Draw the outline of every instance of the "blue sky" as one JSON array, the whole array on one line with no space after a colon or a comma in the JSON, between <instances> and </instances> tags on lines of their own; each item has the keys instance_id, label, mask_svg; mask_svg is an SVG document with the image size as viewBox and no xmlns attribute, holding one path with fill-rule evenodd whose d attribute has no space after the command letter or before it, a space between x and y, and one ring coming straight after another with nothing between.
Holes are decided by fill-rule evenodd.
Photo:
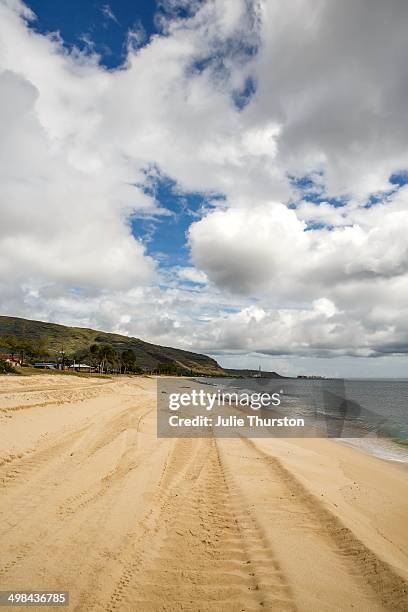
<instances>
[{"instance_id":1,"label":"blue sky","mask_svg":"<svg viewBox=\"0 0 408 612\"><path fill-rule=\"evenodd\" d=\"M187 6L176 6L170 7L165 1L157 0L114 0L110 2L99 0L28 0L26 4L33 10L37 17L36 21L31 24L32 28L41 33L45 34L58 31L61 35L64 44L68 49L75 46L81 49L89 49L90 43L95 52L99 54L101 64L110 69L114 69L123 64L126 57L126 48L129 32L136 31L140 34L140 44L148 43L152 35L160 31L160 18L169 16L186 17L192 13L188 9L188 3L183 3ZM253 85L248 81L238 103L242 104Z\"/></svg>"},{"instance_id":2,"label":"blue sky","mask_svg":"<svg viewBox=\"0 0 408 612\"><path fill-rule=\"evenodd\" d=\"M108 68L115 68L123 63L126 56L126 44L128 32L142 25L145 32L147 41L156 30L155 23L155 17L157 6L155 0L137 0L133 2L126 0L119 0L109 3L98 0L31 0L27 3L37 15L37 19L31 26L38 31L44 33L59 31L66 47L76 46L84 50L88 45L87 41L92 41L95 50L101 57L101 63Z\"/></svg>"},{"instance_id":3,"label":"blue sky","mask_svg":"<svg viewBox=\"0 0 408 612\"><path fill-rule=\"evenodd\" d=\"M147 253L157 259L162 267L185 266L190 263L190 255L188 247L188 229L191 224L202 216L210 201L220 197L215 194L208 194L197 192L182 192L173 179L156 174L148 177L143 185L144 191L155 198L166 213L155 216L134 216L131 220L132 233L137 238L142 240L146 246Z\"/></svg>"},{"instance_id":4,"label":"blue sky","mask_svg":"<svg viewBox=\"0 0 408 612\"><path fill-rule=\"evenodd\" d=\"M2 170L0 262L8 261L0 280L0 305L3 313L127 333L154 342L205 352L232 366L253 364L290 373L363 374L401 372L408 348L406 228L408 224L408 169L406 108L407 4L365 0L355 3L323 2L277 3L273 0L223 0L97 1L27 0L36 17L32 20L23 0L0 1L0 107Z\"/></svg>"}]
</instances>

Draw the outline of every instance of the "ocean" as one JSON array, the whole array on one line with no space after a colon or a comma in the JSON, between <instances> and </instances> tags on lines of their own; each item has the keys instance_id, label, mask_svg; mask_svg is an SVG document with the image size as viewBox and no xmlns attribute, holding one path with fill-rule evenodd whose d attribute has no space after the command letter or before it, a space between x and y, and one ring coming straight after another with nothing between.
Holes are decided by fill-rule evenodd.
<instances>
[{"instance_id":1,"label":"ocean","mask_svg":"<svg viewBox=\"0 0 408 612\"><path fill-rule=\"evenodd\" d=\"M384 459L408 464L408 379L318 379L216 378L200 378L195 379L222 392L253 393L270 393L279 392L281 396L281 407L271 409L279 416L302 417L307 422L301 437L330 437ZM285 432L284 437L294 436L289 432Z\"/></svg>"}]
</instances>

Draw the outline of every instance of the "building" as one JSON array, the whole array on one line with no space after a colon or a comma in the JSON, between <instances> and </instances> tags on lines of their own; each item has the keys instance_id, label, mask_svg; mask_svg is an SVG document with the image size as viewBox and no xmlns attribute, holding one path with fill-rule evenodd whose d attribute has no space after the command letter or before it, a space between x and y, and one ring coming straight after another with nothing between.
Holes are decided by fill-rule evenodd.
<instances>
[{"instance_id":1,"label":"building","mask_svg":"<svg viewBox=\"0 0 408 612\"><path fill-rule=\"evenodd\" d=\"M252 377L255 378L261 378L262 376L261 367L259 364L259 367L258 371L253 374Z\"/></svg>"},{"instance_id":2,"label":"building","mask_svg":"<svg viewBox=\"0 0 408 612\"><path fill-rule=\"evenodd\" d=\"M93 367L87 364L75 363L71 365L70 364L69 369L72 370L80 372L89 372L94 371L94 368Z\"/></svg>"},{"instance_id":3,"label":"building","mask_svg":"<svg viewBox=\"0 0 408 612\"><path fill-rule=\"evenodd\" d=\"M57 364L53 362L37 362L33 364L35 368L44 369L55 369L57 368Z\"/></svg>"},{"instance_id":4,"label":"building","mask_svg":"<svg viewBox=\"0 0 408 612\"><path fill-rule=\"evenodd\" d=\"M0 359L1 359L13 367L20 367L22 366L22 362L21 358L15 355L9 354L0 354Z\"/></svg>"}]
</instances>

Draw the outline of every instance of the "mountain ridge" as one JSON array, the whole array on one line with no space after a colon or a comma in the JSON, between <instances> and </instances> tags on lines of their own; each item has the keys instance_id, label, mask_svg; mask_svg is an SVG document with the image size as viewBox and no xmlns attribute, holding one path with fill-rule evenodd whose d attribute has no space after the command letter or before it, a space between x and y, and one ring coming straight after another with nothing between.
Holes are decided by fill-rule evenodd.
<instances>
[{"instance_id":1,"label":"mountain ridge","mask_svg":"<svg viewBox=\"0 0 408 612\"><path fill-rule=\"evenodd\" d=\"M76 353L82 350L88 350L91 344L97 343L110 345L117 350L122 351L126 349L132 349L135 354L136 360L141 367L154 369L161 364L174 363L187 373L191 371L198 374L219 375L224 375L224 371L216 360L202 354L175 348L153 344L134 337L83 327L70 326L47 322L15 317L0 315L0 336L12 335L21 340L33 342L45 339L50 350L56 353L63 350L67 353Z\"/></svg>"}]
</instances>

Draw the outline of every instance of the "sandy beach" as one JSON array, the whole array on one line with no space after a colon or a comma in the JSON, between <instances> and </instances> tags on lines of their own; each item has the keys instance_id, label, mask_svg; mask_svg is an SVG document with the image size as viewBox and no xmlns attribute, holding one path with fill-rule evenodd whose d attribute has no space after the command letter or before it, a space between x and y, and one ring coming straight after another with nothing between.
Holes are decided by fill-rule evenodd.
<instances>
[{"instance_id":1,"label":"sandy beach","mask_svg":"<svg viewBox=\"0 0 408 612\"><path fill-rule=\"evenodd\" d=\"M0 377L0 544L0 590L61 590L70 592L70 610L120 611L195 610L357 611L408 610L408 473L404 465L386 462L330 440L156 439L156 380L145 377L103 379L69 376Z\"/></svg>"}]
</instances>

